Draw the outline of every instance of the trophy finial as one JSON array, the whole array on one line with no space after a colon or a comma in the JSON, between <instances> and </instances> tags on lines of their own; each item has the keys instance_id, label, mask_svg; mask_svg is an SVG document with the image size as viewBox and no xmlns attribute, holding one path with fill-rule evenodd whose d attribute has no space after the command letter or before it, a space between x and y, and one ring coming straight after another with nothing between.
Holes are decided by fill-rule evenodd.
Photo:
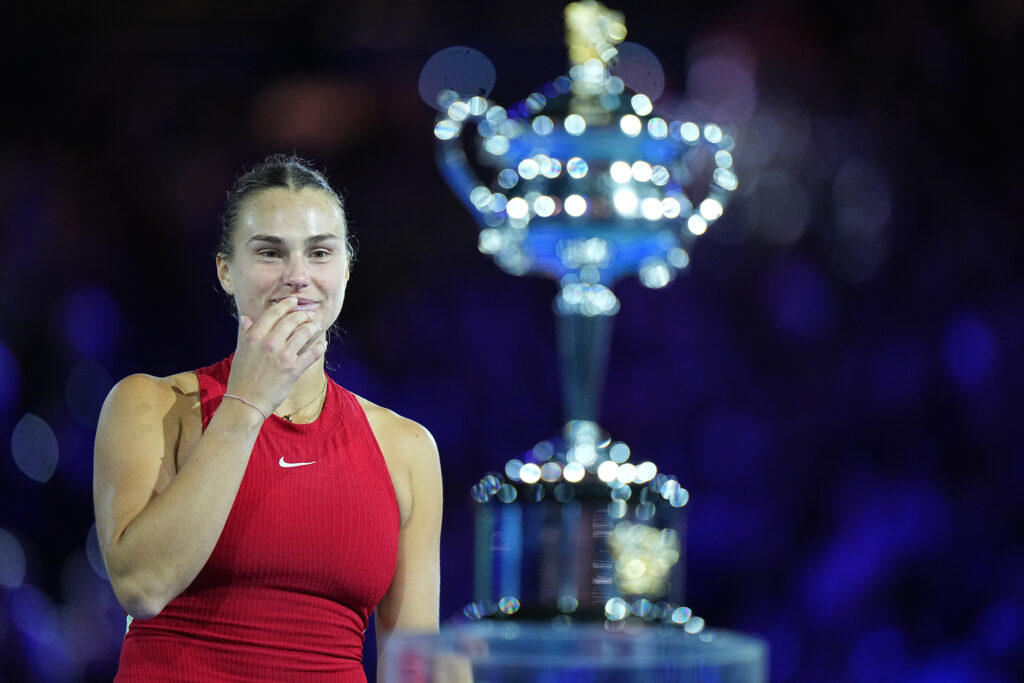
<instances>
[{"instance_id":1,"label":"trophy finial","mask_svg":"<svg viewBox=\"0 0 1024 683\"><path fill-rule=\"evenodd\" d=\"M582 65L591 59L597 59L607 66L617 57L616 45L625 38L626 32L623 14L607 8L594 0L584 0L568 4L565 10L566 42L568 47L570 63L574 65Z\"/></svg>"}]
</instances>

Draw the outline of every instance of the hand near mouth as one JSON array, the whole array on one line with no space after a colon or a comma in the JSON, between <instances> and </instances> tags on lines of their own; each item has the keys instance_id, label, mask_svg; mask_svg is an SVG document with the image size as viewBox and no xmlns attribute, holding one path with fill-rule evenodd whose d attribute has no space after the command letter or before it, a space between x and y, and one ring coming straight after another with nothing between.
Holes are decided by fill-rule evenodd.
<instances>
[{"instance_id":1,"label":"hand near mouth","mask_svg":"<svg viewBox=\"0 0 1024 683\"><path fill-rule=\"evenodd\" d=\"M296 297L287 297L275 302L254 321L246 316L240 316L238 340L226 393L241 397L266 415L270 415L283 402L302 373L326 354L327 342L313 311L300 306L303 301L315 307L317 302Z\"/></svg>"}]
</instances>

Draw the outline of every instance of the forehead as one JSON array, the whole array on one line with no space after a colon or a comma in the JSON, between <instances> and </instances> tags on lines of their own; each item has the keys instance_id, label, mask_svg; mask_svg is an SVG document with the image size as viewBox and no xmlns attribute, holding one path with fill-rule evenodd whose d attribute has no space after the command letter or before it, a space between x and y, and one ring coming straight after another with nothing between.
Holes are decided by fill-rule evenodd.
<instances>
[{"instance_id":1,"label":"forehead","mask_svg":"<svg viewBox=\"0 0 1024 683\"><path fill-rule=\"evenodd\" d=\"M244 201L238 215L238 238L243 240L252 234L301 235L313 234L317 235L334 234L343 240L346 232L344 216L335 198L327 192L311 188L303 188L297 191L281 188L271 188L256 192Z\"/></svg>"}]
</instances>

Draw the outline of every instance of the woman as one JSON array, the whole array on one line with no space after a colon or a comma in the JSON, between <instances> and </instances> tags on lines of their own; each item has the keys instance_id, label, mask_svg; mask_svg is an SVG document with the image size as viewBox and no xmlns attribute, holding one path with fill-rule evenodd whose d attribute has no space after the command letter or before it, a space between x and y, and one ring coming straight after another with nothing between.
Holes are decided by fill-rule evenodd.
<instances>
[{"instance_id":1,"label":"woman","mask_svg":"<svg viewBox=\"0 0 1024 683\"><path fill-rule=\"evenodd\" d=\"M94 494L100 543L114 592L129 616L117 681L313 680L366 681L360 660L369 614L375 607L379 660L394 629L437 630L438 621L441 482L437 447L424 427L342 389L324 373L327 333L340 313L350 272L351 255L342 201L322 176L297 157L273 156L237 180L228 197L215 267L222 287L234 300L240 327L233 356L209 367L161 378L133 374L113 388L102 409L96 440Z\"/></svg>"}]
</instances>

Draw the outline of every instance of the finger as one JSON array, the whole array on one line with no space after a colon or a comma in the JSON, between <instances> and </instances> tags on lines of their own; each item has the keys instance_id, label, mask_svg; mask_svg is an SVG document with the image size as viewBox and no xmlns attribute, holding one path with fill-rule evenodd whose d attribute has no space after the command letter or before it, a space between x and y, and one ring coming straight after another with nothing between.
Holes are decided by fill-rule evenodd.
<instances>
[{"instance_id":1,"label":"finger","mask_svg":"<svg viewBox=\"0 0 1024 683\"><path fill-rule=\"evenodd\" d=\"M300 355L316 342L317 338L323 335L320 323L314 320L299 326L295 329L288 339L285 350L298 356Z\"/></svg>"},{"instance_id":2,"label":"finger","mask_svg":"<svg viewBox=\"0 0 1024 683\"><path fill-rule=\"evenodd\" d=\"M286 350L293 336L300 330L308 330L311 325L314 334L318 329L318 323L314 321L315 316L311 311L294 311L278 320L273 329L268 332L265 339L271 348ZM300 336L305 344L307 332L303 332ZM292 349L293 354L302 344Z\"/></svg>"},{"instance_id":3,"label":"finger","mask_svg":"<svg viewBox=\"0 0 1024 683\"><path fill-rule=\"evenodd\" d=\"M252 319L246 316L240 316L239 321L239 337L241 337L247 333L253 326L253 322Z\"/></svg>"},{"instance_id":4,"label":"finger","mask_svg":"<svg viewBox=\"0 0 1024 683\"><path fill-rule=\"evenodd\" d=\"M325 337L312 340L297 356L299 363L304 364L306 368L321 358L325 355L329 345Z\"/></svg>"},{"instance_id":5,"label":"finger","mask_svg":"<svg viewBox=\"0 0 1024 683\"><path fill-rule=\"evenodd\" d=\"M266 336L273 329L274 329L280 320L289 315L299 300L294 297L289 297L277 302L266 309L258 318L255 322L251 330L252 334L258 337Z\"/></svg>"}]
</instances>

